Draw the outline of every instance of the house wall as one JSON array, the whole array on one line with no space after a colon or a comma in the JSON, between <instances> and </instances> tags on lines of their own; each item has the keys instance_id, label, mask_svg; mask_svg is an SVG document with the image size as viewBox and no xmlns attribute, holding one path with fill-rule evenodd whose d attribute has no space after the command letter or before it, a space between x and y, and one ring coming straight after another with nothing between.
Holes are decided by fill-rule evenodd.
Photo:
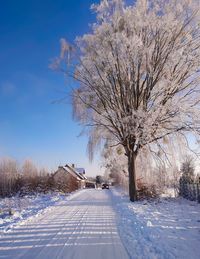
<instances>
[{"instance_id":1,"label":"house wall","mask_svg":"<svg viewBox=\"0 0 200 259\"><path fill-rule=\"evenodd\" d=\"M68 173L62 168L60 168L53 176L55 184L57 189L64 192L72 192L80 188L81 188L79 181L69 173Z\"/></svg>"},{"instance_id":2,"label":"house wall","mask_svg":"<svg viewBox=\"0 0 200 259\"><path fill-rule=\"evenodd\" d=\"M80 182L79 180L78 186L79 184L79 189L81 189L85 188L85 183L86 181L85 180L81 180Z\"/></svg>"}]
</instances>

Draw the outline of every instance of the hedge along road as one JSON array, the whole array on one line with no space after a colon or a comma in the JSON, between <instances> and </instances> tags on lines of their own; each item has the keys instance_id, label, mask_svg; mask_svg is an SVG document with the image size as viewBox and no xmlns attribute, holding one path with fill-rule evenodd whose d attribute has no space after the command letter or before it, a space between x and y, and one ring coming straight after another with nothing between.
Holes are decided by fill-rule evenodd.
<instances>
[{"instance_id":1,"label":"hedge along road","mask_svg":"<svg viewBox=\"0 0 200 259\"><path fill-rule=\"evenodd\" d=\"M129 257L120 239L117 228L116 215L109 190L104 190L86 189L77 193L69 200L59 202L50 209L26 222L22 225L17 226L10 232L0 238L0 258L10 258L49 259L57 258L78 259L127 259Z\"/></svg>"}]
</instances>

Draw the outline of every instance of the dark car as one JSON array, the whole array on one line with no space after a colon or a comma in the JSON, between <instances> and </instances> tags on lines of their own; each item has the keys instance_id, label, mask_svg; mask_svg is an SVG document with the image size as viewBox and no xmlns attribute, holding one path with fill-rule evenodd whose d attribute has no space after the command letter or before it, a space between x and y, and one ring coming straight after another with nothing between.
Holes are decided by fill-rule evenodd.
<instances>
[{"instance_id":1,"label":"dark car","mask_svg":"<svg viewBox=\"0 0 200 259\"><path fill-rule=\"evenodd\" d=\"M102 189L109 189L109 184L105 183L102 184Z\"/></svg>"}]
</instances>

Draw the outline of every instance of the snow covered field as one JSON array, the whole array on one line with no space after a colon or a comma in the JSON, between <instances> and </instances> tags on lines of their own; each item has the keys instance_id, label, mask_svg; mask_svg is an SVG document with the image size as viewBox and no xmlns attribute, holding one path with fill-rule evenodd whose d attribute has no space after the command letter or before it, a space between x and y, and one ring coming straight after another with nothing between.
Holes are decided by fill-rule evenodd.
<instances>
[{"instance_id":1,"label":"snow covered field","mask_svg":"<svg viewBox=\"0 0 200 259\"><path fill-rule=\"evenodd\" d=\"M94 259L119 259L133 258L140 259L172 259L176 258L185 259L183 258L192 259L200 258L200 205L197 203L178 198L174 199L162 199L150 202L144 201L133 203L129 202L128 197L123 195L114 189L110 190L103 190L86 189L77 192L69 196L40 196L30 202L29 206L21 212L21 219L15 222L15 226L8 231L4 232L0 239L0 258L41 258ZM12 221L7 222L6 229L13 225Z\"/></svg>"},{"instance_id":2,"label":"snow covered field","mask_svg":"<svg viewBox=\"0 0 200 259\"><path fill-rule=\"evenodd\" d=\"M142 201L134 203L130 203L127 196L122 196L118 191L113 191L113 195L118 213L118 221L119 229L123 242L127 249L131 258L143 258L148 259L156 258L169 259L173 258L188 259L195 259L200 258L200 204L186 200L182 198L161 199L158 201L146 202L148 201Z\"/></svg>"},{"instance_id":3,"label":"snow covered field","mask_svg":"<svg viewBox=\"0 0 200 259\"><path fill-rule=\"evenodd\" d=\"M66 199L66 195L58 193L55 193L51 194L40 194L32 195L21 197L16 196L9 198L1 198L0 201L0 235L5 232L9 231L10 230L16 225L20 224L21 223L25 220L30 218L31 217L36 217L46 209L55 204L55 203L64 199ZM10 210L11 210L12 215L8 215Z\"/></svg>"}]
</instances>

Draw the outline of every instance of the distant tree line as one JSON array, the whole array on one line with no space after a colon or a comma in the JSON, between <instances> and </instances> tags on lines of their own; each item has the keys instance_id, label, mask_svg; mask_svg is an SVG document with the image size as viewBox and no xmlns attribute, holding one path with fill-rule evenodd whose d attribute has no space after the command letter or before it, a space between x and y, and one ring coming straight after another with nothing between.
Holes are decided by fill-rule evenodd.
<instances>
[{"instance_id":1,"label":"distant tree line","mask_svg":"<svg viewBox=\"0 0 200 259\"><path fill-rule=\"evenodd\" d=\"M41 192L45 193L52 190L56 190L56 184L53 178L51 173L45 168L38 169L35 165L31 160L26 160L21 166L14 160L9 158L5 158L0 160L0 197L9 197L14 195L18 193L18 194L22 196L28 194L32 194L37 192Z\"/></svg>"}]
</instances>

